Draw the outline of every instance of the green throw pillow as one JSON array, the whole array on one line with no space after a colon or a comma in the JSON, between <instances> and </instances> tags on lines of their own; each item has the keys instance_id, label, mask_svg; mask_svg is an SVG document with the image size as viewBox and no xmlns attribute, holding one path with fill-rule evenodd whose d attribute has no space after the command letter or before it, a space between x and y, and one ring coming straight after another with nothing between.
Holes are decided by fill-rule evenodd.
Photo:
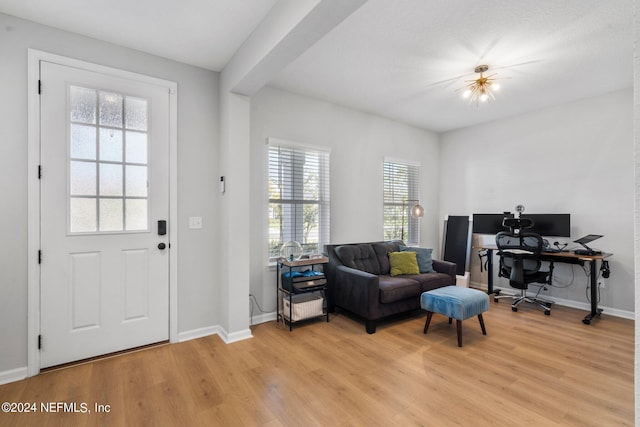
<instances>
[{"instance_id":1,"label":"green throw pillow","mask_svg":"<svg viewBox=\"0 0 640 427\"><path fill-rule=\"evenodd\" d=\"M428 248L412 247L400 246L400 251L415 252L417 256L417 260L420 272L421 273L431 273L435 272L433 268L432 253L432 249Z\"/></svg>"},{"instance_id":2,"label":"green throw pillow","mask_svg":"<svg viewBox=\"0 0 640 427\"><path fill-rule=\"evenodd\" d=\"M388 254L390 263L390 275L393 276L409 274L418 274L420 273L415 252L391 252Z\"/></svg>"}]
</instances>

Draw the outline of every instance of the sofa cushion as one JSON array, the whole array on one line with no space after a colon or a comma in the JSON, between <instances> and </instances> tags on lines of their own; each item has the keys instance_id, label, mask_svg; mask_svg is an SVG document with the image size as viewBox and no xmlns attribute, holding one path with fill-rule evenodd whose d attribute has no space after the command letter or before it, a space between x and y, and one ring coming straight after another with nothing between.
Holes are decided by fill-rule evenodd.
<instances>
[{"instance_id":1,"label":"sofa cushion","mask_svg":"<svg viewBox=\"0 0 640 427\"><path fill-rule=\"evenodd\" d=\"M415 247L411 247L401 246L400 249L401 251L414 252L417 254L417 262L419 267L420 273L429 273L434 272L433 266L432 255L432 249L428 248Z\"/></svg>"},{"instance_id":2,"label":"sofa cushion","mask_svg":"<svg viewBox=\"0 0 640 427\"><path fill-rule=\"evenodd\" d=\"M417 281L405 276L397 276L393 277L386 275L381 275L379 278L380 300L381 303L391 303L409 298L415 297L417 301L421 293L420 285Z\"/></svg>"},{"instance_id":3,"label":"sofa cushion","mask_svg":"<svg viewBox=\"0 0 640 427\"><path fill-rule=\"evenodd\" d=\"M420 273L415 252L391 252L387 255L389 256L390 270L390 275L393 276L413 274L418 274Z\"/></svg>"},{"instance_id":4,"label":"sofa cushion","mask_svg":"<svg viewBox=\"0 0 640 427\"><path fill-rule=\"evenodd\" d=\"M371 244L355 244L351 245L343 245L335 248L335 252L345 266L367 272L376 275L380 274L380 268L377 257L373 249Z\"/></svg>"},{"instance_id":5,"label":"sofa cushion","mask_svg":"<svg viewBox=\"0 0 640 427\"><path fill-rule=\"evenodd\" d=\"M395 252L399 251L399 244L392 242L379 242L372 245L375 252L377 256L380 267L380 274L384 275L388 275L390 272L390 267L388 255L391 252Z\"/></svg>"},{"instance_id":6,"label":"sofa cushion","mask_svg":"<svg viewBox=\"0 0 640 427\"><path fill-rule=\"evenodd\" d=\"M432 273L427 273L416 275L407 276L411 279L415 280L420 283L421 292L426 292L438 288L455 284L450 275L443 273L439 273L436 272Z\"/></svg>"}]
</instances>

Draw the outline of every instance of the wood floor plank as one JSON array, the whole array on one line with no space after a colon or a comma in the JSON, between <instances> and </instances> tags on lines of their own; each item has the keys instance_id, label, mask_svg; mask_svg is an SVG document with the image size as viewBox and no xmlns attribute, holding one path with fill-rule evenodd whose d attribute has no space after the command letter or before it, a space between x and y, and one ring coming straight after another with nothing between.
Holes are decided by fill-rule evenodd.
<instances>
[{"instance_id":1,"label":"wood floor plank","mask_svg":"<svg viewBox=\"0 0 640 427\"><path fill-rule=\"evenodd\" d=\"M463 322L463 347L457 347L456 330L444 317L434 316L428 335L422 333L426 314L420 312L380 324L375 335L366 334L362 323L344 312L333 314L330 322L309 322L290 331L274 321L252 327L254 338L227 345L216 335L177 344L168 344L45 373L25 380L0 386L0 402L70 403L90 405L91 413L48 412L24 413L0 413L0 426L123 426L127 425L252 426L406 426L411 425L464 426L634 426L634 322L605 315L588 325L582 324L583 311L557 306L549 317L539 310L523 308L514 314L507 302L493 303L484 317L488 335L483 336L476 318ZM108 405L109 412L95 412L94 404Z\"/></svg>"}]
</instances>

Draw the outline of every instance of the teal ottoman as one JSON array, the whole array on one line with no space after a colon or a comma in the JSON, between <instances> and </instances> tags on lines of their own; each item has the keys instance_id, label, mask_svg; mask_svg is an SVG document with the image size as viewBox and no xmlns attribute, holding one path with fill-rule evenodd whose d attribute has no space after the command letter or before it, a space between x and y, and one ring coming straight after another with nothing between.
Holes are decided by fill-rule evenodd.
<instances>
[{"instance_id":1,"label":"teal ottoman","mask_svg":"<svg viewBox=\"0 0 640 427\"><path fill-rule=\"evenodd\" d=\"M489 296L485 293L481 291L464 287L452 286L438 288L421 294L421 308L427 312L427 317L423 333L427 334L428 329L433 313L437 313L449 317L449 323L451 324L452 318L456 318L458 346L462 348L462 321L473 316L477 316L482 330L483 335L487 335L482 315L483 312L488 311L489 307Z\"/></svg>"}]
</instances>

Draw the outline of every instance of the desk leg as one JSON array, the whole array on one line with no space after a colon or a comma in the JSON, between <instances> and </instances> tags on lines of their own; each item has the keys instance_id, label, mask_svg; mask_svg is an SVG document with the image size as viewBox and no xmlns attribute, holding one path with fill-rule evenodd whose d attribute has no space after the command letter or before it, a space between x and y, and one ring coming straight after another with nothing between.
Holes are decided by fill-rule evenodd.
<instances>
[{"instance_id":1,"label":"desk leg","mask_svg":"<svg viewBox=\"0 0 640 427\"><path fill-rule=\"evenodd\" d=\"M487 294L491 295L495 293L497 296L499 293L499 291L494 291L493 284L493 249L487 249Z\"/></svg>"},{"instance_id":2,"label":"desk leg","mask_svg":"<svg viewBox=\"0 0 640 427\"><path fill-rule=\"evenodd\" d=\"M280 264L281 263L277 262L276 267L276 312L277 310L276 317L276 322L279 323L281 319L280 318L281 314L280 313Z\"/></svg>"},{"instance_id":3,"label":"desk leg","mask_svg":"<svg viewBox=\"0 0 640 427\"><path fill-rule=\"evenodd\" d=\"M590 261L590 278L591 312L583 319L583 323L588 325L596 317L600 316L603 310L598 308L597 270L597 261L594 259Z\"/></svg>"}]
</instances>

